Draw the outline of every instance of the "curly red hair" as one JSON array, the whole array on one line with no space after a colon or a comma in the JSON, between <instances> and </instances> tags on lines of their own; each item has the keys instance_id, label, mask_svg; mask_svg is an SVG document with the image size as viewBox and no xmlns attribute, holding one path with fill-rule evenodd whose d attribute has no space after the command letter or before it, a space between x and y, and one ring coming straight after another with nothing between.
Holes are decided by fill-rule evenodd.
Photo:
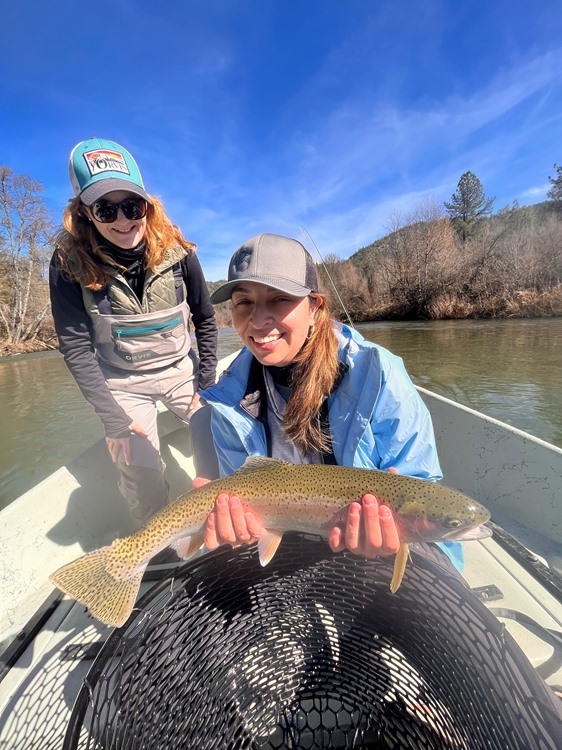
<instances>
[{"instance_id":1,"label":"curly red hair","mask_svg":"<svg viewBox=\"0 0 562 750\"><path fill-rule=\"evenodd\" d=\"M62 268L74 279L93 291L106 287L109 277L102 264L115 265L115 261L104 251L104 245L94 226L82 210L83 206L79 197L70 200L63 214L63 227L56 236L55 241ZM147 268L154 269L170 249L178 244L191 252L195 251L196 245L185 239L177 226L172 223L165 213L163 205L157 197L150 196L151 201L147 206L147 221L144 241L146 246L145 263ZM72 263L68 260L72 254Z\"/></svg>"}]
</instances>

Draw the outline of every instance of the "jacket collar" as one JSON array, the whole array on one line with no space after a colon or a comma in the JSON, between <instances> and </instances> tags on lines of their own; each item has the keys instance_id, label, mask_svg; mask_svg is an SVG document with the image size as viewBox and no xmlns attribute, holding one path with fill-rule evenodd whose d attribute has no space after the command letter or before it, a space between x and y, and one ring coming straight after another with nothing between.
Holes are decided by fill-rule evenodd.
<instances>
[{"instance_id":1,"label":"jacket collar","mask_svg":"<svg viewBox=\"0 0 562 750\"><path fill-rule=\"evenodd\" d=\"M240 402L240 406L252 417L261 421L266 420L265 409L265 399L261 398L265 391L265 383L263 367L254 356L252 358L249 369L247 382L244 394ZM337 389L349 368L346 363L339 361L338 366L338 372L331 392L328 397ZM321 407L326 406L326 417L327 415L327 399L325 399Z\"/></svg>"},{"instance_id":2,"label":"jacket collar","mask_svg":"<svg viewBox=\"0 0 562 750\"><path fill-rule=\"evenodd\" d=\"M267 422L266 411L266 399L261 397L265 392L265 381L263 367L254 356L252 358L250 364L245 391L240 403L241 408L252 417L262 422Z\"/></svg>"},{"instance_id":3,"label":"jacket collar","mask_svg":"<svg viewBox=\"0 0 562 750\"><path fill-rule=\"evenodd\" d=\"M261 422L266 430L266 439L269 451L270 445L270 437L267 419L267 402L264 372L263 367L253 356L250 364L245 392L240 402L240 407L251 417ZM331 393L322 403L319 412L319 418L322 425L329 428L329 397L338 387L349 368L346 363L339 361L338 366L338 372ZM323 464L335 464L336 460L331 446L328 451L323 454Z\"/></svg>"}]
</instances>

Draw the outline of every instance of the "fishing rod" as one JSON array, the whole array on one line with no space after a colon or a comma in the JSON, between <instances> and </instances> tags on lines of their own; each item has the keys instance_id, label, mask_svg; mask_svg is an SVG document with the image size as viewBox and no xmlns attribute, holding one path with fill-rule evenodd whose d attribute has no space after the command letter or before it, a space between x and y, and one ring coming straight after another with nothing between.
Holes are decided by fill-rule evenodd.
<instances>
[{"instance_id":1,"label":"fishing rod","mask_svg":"<svg viewBox=\"0 0 562 750\"><path fill-rule=\"evenodd\" d=\"M348 312L325 262L319 249L305 226L299 225L299 229L305 232L316 251L326 274L333 288L339 302L346 316L351 328L354 328L354 324Z\"/></svg>"}]
</instances>

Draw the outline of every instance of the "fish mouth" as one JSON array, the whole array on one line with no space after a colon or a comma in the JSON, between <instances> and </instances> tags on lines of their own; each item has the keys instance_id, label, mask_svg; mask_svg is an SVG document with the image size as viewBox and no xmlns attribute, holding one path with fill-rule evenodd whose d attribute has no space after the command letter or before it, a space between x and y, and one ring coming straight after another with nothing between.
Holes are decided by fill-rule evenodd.
<instances>
[{"instance_id":1,"label":"fish mouth","mask_svg":"<svg viewBox=\"0 0 562 750\"><path fill-rule=\"evenodd\" d=\"M446 541L469 541L482 539L492 537L492 530L483 524L478 525L478 526L458 532L453 531L448 534L444 535L443 540Z\"/></svg>"},{"instance_id":2,"label":"fish mouth","mask_svg":"<svg viewBox=\"0 0 562 750\"><path fill-rule=\"evenodd\" d=\"M478 523L475 519L472 525L463 528L449 529L444 528L440 523L430 520L424 516L416 516L418 517L409 519L403 517L397 520L399 527L399 536L405 540L416 541L434 542L441 541L469 541L487 538L492 536L492 531L485 524L485 520Z\"/></svg>"}]
</instances>

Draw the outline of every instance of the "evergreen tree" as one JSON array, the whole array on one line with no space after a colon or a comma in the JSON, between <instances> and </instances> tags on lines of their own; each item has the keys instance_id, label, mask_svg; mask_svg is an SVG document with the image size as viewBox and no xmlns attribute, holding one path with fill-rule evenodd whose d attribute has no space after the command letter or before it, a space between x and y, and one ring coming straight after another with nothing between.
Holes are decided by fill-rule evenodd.
<instances>
[{"instance_id":1,"label":"evergreen tree","mask_svg":"<svg viewBox=\"0 0 562 750\"><path fill-rule=\"evenodd\" d=\"M455 229L464 242L474 235L480 220L491 215L495 198L486 198L482 184L476 175L469 171L462 175L457 185L457 189L451 198L451 203L444 202L444 206L450 216Z\"/></svg>"},{"instance_id":2,"label":"evergreen tree","mask_svg":"<svg viewBox=\"0 0 562 750\"><path fill-rule=\"evenodd\" d=\"M562 201L562 166L558 166L557 164L553 164L558 176L554 177L549 176L548 178L552 186L546 196L553 201Z\"/></svg>"}]
</instances>

